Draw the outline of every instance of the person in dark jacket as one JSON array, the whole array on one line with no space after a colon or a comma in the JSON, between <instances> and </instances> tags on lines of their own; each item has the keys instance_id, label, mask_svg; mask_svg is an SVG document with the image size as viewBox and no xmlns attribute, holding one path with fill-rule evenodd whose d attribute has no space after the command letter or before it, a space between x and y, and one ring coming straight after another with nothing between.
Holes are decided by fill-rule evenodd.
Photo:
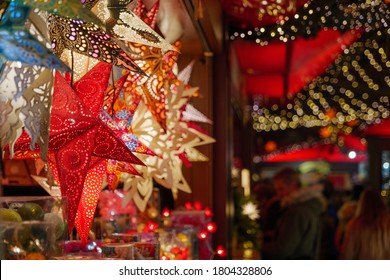
<instances>
[{"instance_id":1,"label":"person in dark jacket","mask_svg":"<svg viewBox=\"0 0 390 280\"><path fill-rule=\"evenodd\" d=\"M280 198L281 215L277 223L273 240L263 243L262 250L262 255L264 259L318 259L321 236L321 215L325 207L322 195L323 186L320 184L315 184L302 188L300 183L299 172L291 168L283 168L276 173L273 178L273 182Z\"/></svg>"}]
</instances>

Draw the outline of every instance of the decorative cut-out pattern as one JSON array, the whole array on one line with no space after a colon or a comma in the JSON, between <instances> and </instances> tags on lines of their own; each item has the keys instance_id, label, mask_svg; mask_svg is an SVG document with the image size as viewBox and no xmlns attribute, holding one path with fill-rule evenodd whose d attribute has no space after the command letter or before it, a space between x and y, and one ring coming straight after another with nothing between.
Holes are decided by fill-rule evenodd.
<instances>
[{"instance_id":1,"label":"decorative cut-out pattern","mask_svg":"<svg viewBox=\"0 0 390 280\"><path fill-rule=\"evenodd\" d=\"M115 65L124 69L142 74L145 74L143 72L136 64L121 48L116 42L112 40L110 35L109 35L99 28L96 24L83 22L84 21L62 17L52 14L48 17L48 22L53 51L60 56L65 48L91 57L100 61Z\"/></svg>"},{"instance_id":2,"label":"decorative cut-out pattern","mask_svg":"<svg viewBox=\"0 0 390 280\"><path fill-rule=\"evenodd\" d=\"M70 69L58 58L33 36L28 31L25 27L26 20L30 11L30 8L21 6L15 2L11 2L2 16L0 22L0 55L4 56L7 60L14 61L18 61L28 65L36 65L56 69L63 71L70 71Z\"/></svg>"}]
</instances>

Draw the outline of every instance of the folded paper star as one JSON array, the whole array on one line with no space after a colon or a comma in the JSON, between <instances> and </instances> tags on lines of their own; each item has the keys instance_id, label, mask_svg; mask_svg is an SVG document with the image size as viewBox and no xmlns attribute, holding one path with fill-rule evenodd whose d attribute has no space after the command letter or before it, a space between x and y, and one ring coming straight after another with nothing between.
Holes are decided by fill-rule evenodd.
<instances>
[{"instance_id":1,"label":"folded paper star","mask_svg":"<svg viewBox=\"0 0 390 280\"><path fill-rule=\"evenodd\" d=\"M93 22L98 24L101 23L96 17L89 9L84 6L80 0L53 0L49 1L35 0L11 0L25 6L38 9L57 14L61 16L65 16L70 18L81 19L87 22Z\"/></svg>"},{"instance_id":2,"label":"folded paper star","mask_svg":"<svg viewBox=\"0 0 390 280\"><path fill-rule=\"evenodd\" d=\"M138 0L134 9L133 12L140 18L149 26L153 29L155 29L156 25L156 21L158 13L160 2L160 0L157 0L153 6L148 10L142 0Z\"/></svg>"},{"instance_id":3,"label":"folded paper star","mask_svg":"<svg viewBox=\"0 0 390 280\"><path fill-rule=\"evenodd\" d=\"M144 164L133 155L124 144L100 119L98 114L99 108L103 102L104 94L111 68L108 64L101 63L96 66L84 77L74 84L74 90L69 84L58 72L56 72L52 105L52 113L50 129L49 150L52 155L49 159L53 173L58 180L62 195L68 197L69 219L69 231L73 228L75 218L83 192L85 180L90 169L102 159L114 159L135 164ZM20 137L15 146L15 150L27 151L26 145L29 141Z\"/></svg>"},{"instance_id":4,"label":"folded paper star","mask_svg":"<svg viewBox=\"0 0 390 280\"><path fill-rule=\"evenodd\" d=\"M0 24L0 55L4 56L7 60L14 61L18 61L28 65L37 65L49 68L56 69L63 71L70 71L70 69L58 58L33 36L29 32L24 26L31 8L21 6L21 5L15 2L10 2L1 17Z\"/></svg>"},{"instance_id":5,"label":"folded paper star","mask_svg":"<svg viewBox=\"0 0 390 280\"><path fill-rule=\"evenodd\" d=\"M143 72L112 38L98 26L96 24L84 22L80 20L73 19L59 16L51 13L48 18L48 23L53 51L54 53L60 56L66 48L73 51L89 56L100 61L115 65L124 69L142 74L145 74Z\"/></svg>"},{"instance_id":6,"label":"folded paper star","mask_svg":"<svg viewBox=\"0 0 390 280\"><path fill-rule=\"evenodd\" d=\"M161 49L164 54L167 51L173 51L176 49L158 34L141 19L128 9L128 4L133 0L102 0L96 5L97 9L97 15L102 22L106 23L107 30L113 37L124 41L137 43Z\"/></svg>"},{"instance_id":7,"label":"folded paper star","mask_svg":"<svg viewBox=\"0 0 390 280\"><path fill-rule=\"evenodd\" d=\"M50 117L51 97L53 85L53 75L52 70L37 66L32 66L24 65L19 62L6 62L4 66L3 73L0 79L0 100L4 100L1 106L8 106L3 109L7 119L0 125L0 136L2 148L7 144L10 144L10 148L11 158L13 155L13 145L22 133L23 126L31 138L30 146L34 147L36 143L40 146L42 152L41 156L45 159L48 146L48 130Z\"/></svg>"},{"instance_id":8,"label":"folded paper star","mask_svg":"<svg viewBox=\"0 0 390 280\"><path fill-rule=\"evenodd\" d=\"M159 156L143 158L146 166L135 166L143 178L134 178L131 176L127 176L124 183L125 190L128 191L127 196L131 196L136 202L137 207L144 208L148 198L149 197L145 196L151 192L145 190L148 188L153 188L153 182L147 179L151 177L164 187L171 189L174 195L179 191L188 192L192 191L182 172L183 158L185 157L189 161L207 161L208 158L195 149L196 147L214 142L215 140L200 129L188 122L182 120L182 107L187 103L189 99L197 90L197 88L190 88L186 89L184 84L179 84L179 86L171 90L167 96L167 129L164 133L151 113L142 101L139 104L137 110L133 118L133 133L152 150ZM138 190L138 186L142 186L142 193Z\"/></svg>"}]
</instances>

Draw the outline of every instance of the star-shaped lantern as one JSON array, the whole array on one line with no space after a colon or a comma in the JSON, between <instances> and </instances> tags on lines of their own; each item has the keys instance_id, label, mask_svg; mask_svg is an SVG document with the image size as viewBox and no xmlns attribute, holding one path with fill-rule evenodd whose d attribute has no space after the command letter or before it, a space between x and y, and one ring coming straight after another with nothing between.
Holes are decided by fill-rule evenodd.
<instances>
[{"instance_id":1,"label":"star-shaped lantern","mask_svg":"<svg viewBox=\"0 0 390 280\"><path fill-rule=\"evenodd\" d=\"M57 72L55 78L50 129L49 148L49 162L60 187L62 195L68 197L69 221L69 231L73 228L75 219L83 193L87 176L90 169L97 173L105 165L101 161L105 159L113 159L130 163L144 165L141 161L131 153L125 145L100 119L99 114L103 101L105 91L111 71L111 66L105 63L99 63L81 79L71 87L62 75ZM28 135L21 136L15 145L15 150L22 151L28 151L30 141ZM84 209L86 213L93 211L96 204L89 202L89 209ZM100 179L90 179L98 183L100 192ZM87 191L85 199L89 200ZM100 178L105 175L102 173Z\"/></svg>"}]
</instances>

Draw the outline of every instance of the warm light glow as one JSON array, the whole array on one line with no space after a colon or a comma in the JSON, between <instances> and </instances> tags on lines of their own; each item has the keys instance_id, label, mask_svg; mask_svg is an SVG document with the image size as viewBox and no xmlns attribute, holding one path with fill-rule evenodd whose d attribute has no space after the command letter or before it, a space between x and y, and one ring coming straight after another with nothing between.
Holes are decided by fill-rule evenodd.
<instances>
[{"instance_id":1,"label":"warm light glow","mask_svg":"<svg viewBox=\"0 0 390 280\"><path fill-rule=\"evenodd\" d=\"M216 254L221 257L225 257L227 254L226 249L221 245L219 246L218 246L216 250Z\"/></svg>"},{"instance_id":2,"label":"warm light glow","mask_svg":"<svg viewBox=\"0 0 390 280\"><path fill-rule=\"evenodd\" d=\"M256 205L252 202L248 202L242 206L243 210L243 212L242 210L243 215L247 215L251 220L255 220L259 218L260 216L258 208L257 210L257 205Z\"/></svg>"},{"instance_id":3,"label":"warm light glow","mask_svg":"<svg viewBox=\"0 0 390 280\"><path fill-rule=\"evenodd\" d=\"M206 217L212 217L213 215L213 213L210 208L207 207L204 209Z\"/></svg>"},{"instance_id":4,"label":"warm light glow","mask_svg":"<svg viewBox=\"0 0 390 280\"><path fill-rule=\"evenodd\" d=\"M217 229L217 227L215 223L213 222L209 222L206 226L207 231L211 233L214 233Z\"/></svg>"},{"instance_id":5,"label":"warm light glow","mask_svg":"<svg viewBox=\"0 0 390 280\"><path fill-rule=\"evenodd\" d=\"M208 236L208 235L207 231L203 230L199 232L201 233L198 234L198 238L201 240L205 240Z\"/></svg>"},{"instance_id":6,"label":"warm light glow","mask_svg":"<svg viewBox=\"0 0 390 280\"><path fill-rule=\"evenodd\" d=\"M348 158L353 159L355 159L357 155L358 154L354 151L350 151L348 154Z\"/></svg>"},{"instance_id":7,"label":"warm light glow","mask_svg":"<svg viewBox=\"0 0 390 280\"><path fill-rule=\"evenodd\" d=\"M166 208L164 208L162 212L162 216L166 218L170 216L171 214L171 213L170 209Z\"/></svg>"},{"instance_id":8,"label":"warm light glow","mask_svg":"<svg viewBox=\"0 0 390 280\"><path fill-rule=\"evenodd\" d=\"M247 169L242 169L241 172L241 185L244 189L244 196L249 196L250 194L250 171Z\"/></svg>"}]
</instances>

